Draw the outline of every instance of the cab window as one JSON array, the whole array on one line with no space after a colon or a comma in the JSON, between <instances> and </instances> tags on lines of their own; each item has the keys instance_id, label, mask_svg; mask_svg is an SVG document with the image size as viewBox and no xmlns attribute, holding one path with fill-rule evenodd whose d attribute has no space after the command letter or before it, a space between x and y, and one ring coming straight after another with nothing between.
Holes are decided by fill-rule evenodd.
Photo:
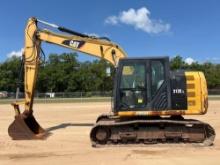
<instances>
[{"instance_id":1,"label":"cab window","mask_svg":"<svg viewBox=\"0 0 220 165\"><path fill-rule=\"evenodd\" d=\"M146 74L145 63L140 63L136 62L138 63L125 64L122 69L122 74L120 84L120 108L125 109L136 108L140 108L145 106L146 104Z\"/></svg>"},{"instance_id":2,"label":"cab window","mask_svg":"<svg viewBox=\"0 0 220 165\"><path fill-rule=\"evenodd\" d=\"M165 79L165 75L164 66L162 62L160 61L152 61L151 64L151 94L153 98L158 90L159 90L163 83Z\"/></svg>"}]
</instances>

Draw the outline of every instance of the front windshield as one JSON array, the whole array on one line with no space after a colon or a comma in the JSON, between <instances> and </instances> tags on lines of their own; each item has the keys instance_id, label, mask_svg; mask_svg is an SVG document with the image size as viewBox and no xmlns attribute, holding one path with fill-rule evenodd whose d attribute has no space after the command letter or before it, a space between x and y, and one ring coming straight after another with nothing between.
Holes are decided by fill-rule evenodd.
<instances>
[{"instance_id":1,"label":"front windshield","mask_svg":"<svg viewBox=\"0 0 220 165\"><path fill-rule=\"evenodd\" d=\"M144 88L145 86L145 65L143 64L134 64L136 63L128 65L123 66L121 82L120 87L121 88L125 89L126 88Z\"/></svg>"}]
</instances>

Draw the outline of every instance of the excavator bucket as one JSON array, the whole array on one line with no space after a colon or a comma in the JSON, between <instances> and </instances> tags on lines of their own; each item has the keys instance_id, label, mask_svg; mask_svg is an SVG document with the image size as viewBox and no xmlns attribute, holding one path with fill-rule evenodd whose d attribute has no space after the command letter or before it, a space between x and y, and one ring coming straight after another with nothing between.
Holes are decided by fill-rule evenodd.
<instances>
[{"instance_id":1,"label":"excavator bucket","mask_svg":"<svg viewBox=\"0 0 220 165\"><path fill-rule=\"evenodd\" d=\"M43 139L47 137L48 133L40 126L36 120L33 115L26 117L28 118L24 118L23 115L17 115L16 114L15 119L11 124L8 129L8 133L10 137L14 140L26 140L39 139Z\"/></svg>"},{"instance_id":2,"label":"excavator bucket","mask_svg":"<svg viewBox=\"0 0 220 165\"><path fill-rule=\"evenodd\" d=\"M8 133L10 137L14 140L25 140L40 139L44 139L50 134L42 128L38 123L34 117L33 115L27 116L29 117L24 117L24 115L19 114L15 116L15 120L12 122L8 129Z\"/></svg>"}]
</instances>

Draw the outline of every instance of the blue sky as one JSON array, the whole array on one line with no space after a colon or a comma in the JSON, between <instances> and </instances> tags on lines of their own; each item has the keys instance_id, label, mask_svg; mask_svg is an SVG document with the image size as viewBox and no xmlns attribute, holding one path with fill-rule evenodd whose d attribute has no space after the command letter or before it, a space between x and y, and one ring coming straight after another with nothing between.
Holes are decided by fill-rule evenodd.
<instances>
[{"instance_id":1,"label":"blue sky","mask_svg":"<svg viewBox=\"0 0 220 165\"><path fill-rule=\"evenodd\" d=\"M191 58L200 62L208 61L220 63L220 1L216 0L165 0L135 0L113 0L109 1L95 0L91 1L77 0L64 0L60 1L48 0L21 0L17 1L7 0L0 1L0 18L1 22L0 33L0 61L4 61L11 52L21 50L24 44L24 30L26 22L29 17L33 16L46 21L70 28L83 33L96 34L100 36L107 36L113 41L121 45L130 57L149 56L162 56L166 55L173 57L178 54L186 58ZM48 44L43 44L43 48L46 54L55 53L70 52L69 50ZM80 55L80 60L90 60L91 56Z\"/></svg>"}]
</instances>

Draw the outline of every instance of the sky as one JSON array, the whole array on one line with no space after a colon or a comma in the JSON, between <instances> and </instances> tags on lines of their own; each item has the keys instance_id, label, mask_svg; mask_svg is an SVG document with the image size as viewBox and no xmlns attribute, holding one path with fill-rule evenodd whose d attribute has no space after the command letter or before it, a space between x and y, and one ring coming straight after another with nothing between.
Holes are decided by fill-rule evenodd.
<instances>
[{"instance_id":1,"label":"sky","mask_svg":"<svg viewBox=\"0 0 220 165\"><path fill-rule=\"evenodd\" d=\"M219 8L220 4L219 0L157 0L113 0L109 1L97 0L64 0L60 1L50 0L13 0L0 0L0 62L4 61L12 55L20 55L24 44L24 30L28 18L34 16L42 20L60 25L74 30L83 33L101 36L106 36L121 46L127 53L129 57L165 56L175 57L177 55L181 55L189 64L193 61L204 62L208 61L216 63L220 63L220 12ZM46 44L42 44L43 49L46 54L55 53L71 52L71 51L57 46ZM92 60L91 56L80 53L79 58L81 61L88 60Z\"/></svg>"}]
</instances>

